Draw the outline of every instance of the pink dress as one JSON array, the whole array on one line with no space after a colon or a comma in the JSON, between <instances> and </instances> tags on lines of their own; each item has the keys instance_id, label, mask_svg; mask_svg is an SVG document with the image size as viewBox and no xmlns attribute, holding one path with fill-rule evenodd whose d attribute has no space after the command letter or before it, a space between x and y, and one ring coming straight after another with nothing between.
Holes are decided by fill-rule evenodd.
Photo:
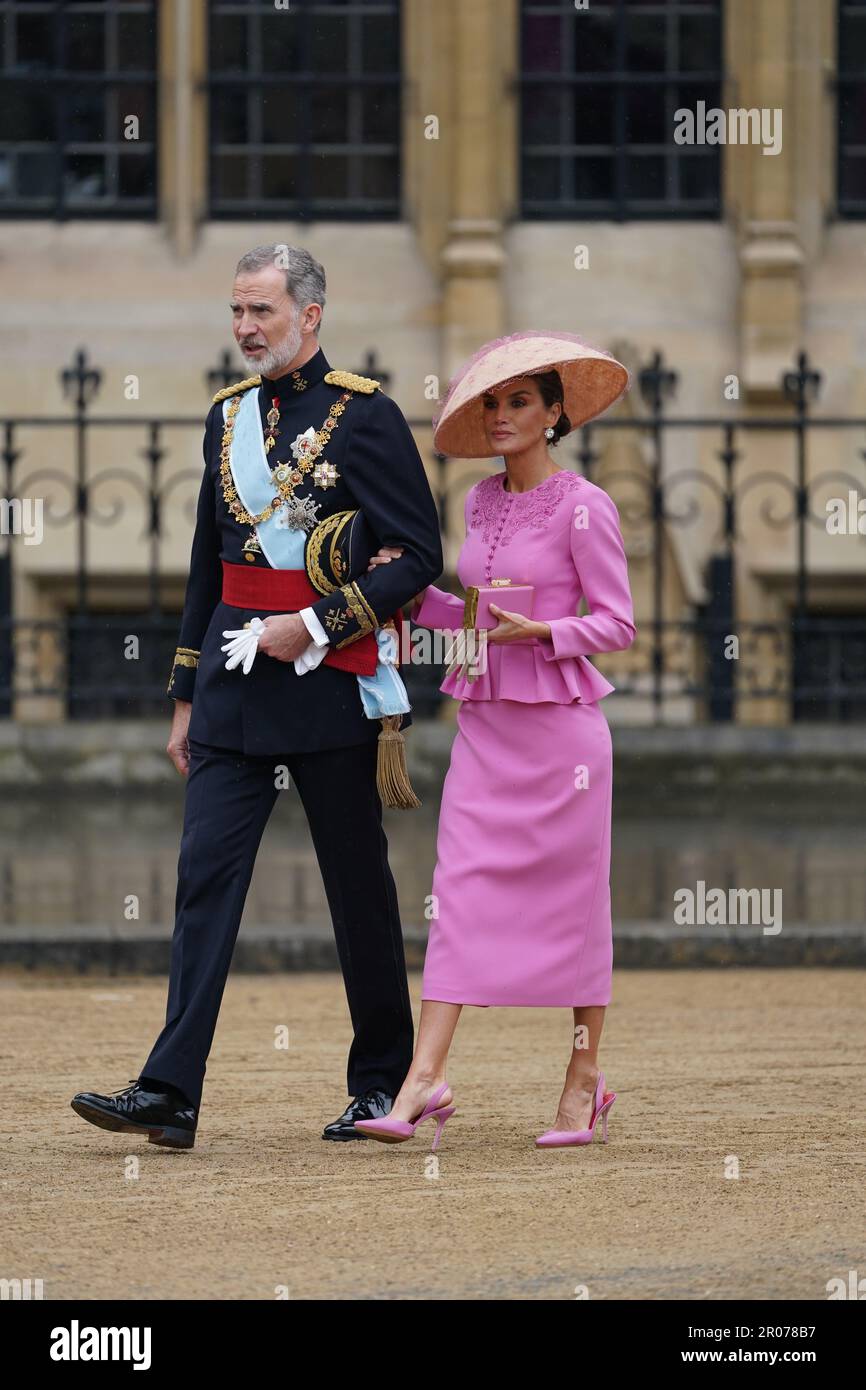
<instances>
[{"instance_id":1,"label":"pink dress","mask_svg":"<svg viewBox=\"0 0 866 1390\"><path fill-rule=\"evenodd\" d=\"M612 934L609 880L612 766L611 733L598 701L614 689L587 658L589 654L628 648L636 634L618 512L608 493L566 468L523 494L506 492L504 471L483 480L468 491L465 512L467 532L456 571L464 587L506 577L535 585L532 617L550 623L552 638L525 645L488 644L486 671L472 680L454 670L439 688L460 701L456 733L442 793L422 998L483 1006L584 1006L609 1004L611 992ZM461 628L463 600L430 585L414 621L429 628ZM575 616L581 594L586 597L591 615Z\"/></svg>"}]
</instances>

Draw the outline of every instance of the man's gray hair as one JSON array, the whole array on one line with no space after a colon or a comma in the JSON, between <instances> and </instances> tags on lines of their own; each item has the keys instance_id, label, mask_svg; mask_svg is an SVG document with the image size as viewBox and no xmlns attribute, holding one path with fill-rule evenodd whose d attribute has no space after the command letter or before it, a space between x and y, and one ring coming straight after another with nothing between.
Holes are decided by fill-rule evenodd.
<instances>
[{"instance_id":1,"label":"man's gray hair","mask_svg":"<svg viewBox=\"0 0 866 1390\"><path fill-rule=\"evenodd\" d=\"M275 243L257 246L240 258L236 268L236 275L253 273L271 265L285 272L287 292L300 311L312 303L320 304L324 313L326 294L326 277L324 267L304 248Z\"/></svg>"}]
</instances>

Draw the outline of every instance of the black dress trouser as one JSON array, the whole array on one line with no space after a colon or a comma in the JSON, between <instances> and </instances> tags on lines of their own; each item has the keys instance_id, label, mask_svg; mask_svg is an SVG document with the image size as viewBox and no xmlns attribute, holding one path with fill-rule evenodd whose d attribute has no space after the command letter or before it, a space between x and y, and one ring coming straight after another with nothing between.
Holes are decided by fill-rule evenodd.
<instances>
[{"instance_id":1,"label":"black dress trouser","mask_svg":"<svg viewBox=\"0 0 866 1390\"><path fill-rule=\"evenodd\" d=\"M304 806L329 905L354 1033L348 1059L347 1084L350 1097L378 1087L395 1096L410 1066L413 1046L413 1026L396 889L388 863L381 803L376 786L377 740L345 748L272 756L253 756L191 740L165 1025L139 1075L173 1085L198 1107L222 997L259 844L278 794L277 769L287 767Z\"/></svg>"}]
</instances>

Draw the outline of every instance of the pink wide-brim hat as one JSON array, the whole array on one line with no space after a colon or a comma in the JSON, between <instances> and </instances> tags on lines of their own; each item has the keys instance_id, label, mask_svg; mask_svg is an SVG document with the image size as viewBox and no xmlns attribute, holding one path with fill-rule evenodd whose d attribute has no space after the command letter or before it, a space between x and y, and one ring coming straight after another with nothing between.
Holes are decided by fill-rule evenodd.
<instances>
[{"instance_id":1,"label":"pink wide-brim hat","mask_svg":"<svg viewBox=\"0 0 866 1390\"><path fill-rule=\"evenodd\" d=\"M631 383L629 370L607 351L591 346L575 334L556 331L522 331L485 343L452 378L440 407L433 420L434 447L443 454L466 458L495 457L498 451L490 447L484 427L482 397L487 391L523 376L556 368L561 378L564 395L563 409L574 428L599 416L625 394Z\"/></svg>"}]
</instances>

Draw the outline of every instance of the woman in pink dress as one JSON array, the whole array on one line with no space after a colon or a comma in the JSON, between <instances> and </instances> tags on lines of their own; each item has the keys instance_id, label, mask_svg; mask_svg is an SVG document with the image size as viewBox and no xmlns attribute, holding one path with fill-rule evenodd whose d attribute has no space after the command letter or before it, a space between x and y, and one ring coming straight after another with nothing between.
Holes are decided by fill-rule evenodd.
<instances>
[{"instance_id":1,"label":"woman in pink dress","mask_svg":"<svg viewBox=\"0 0 866 1390\"><path fill-rule=\"evenodd\" d=\"M413 1062L388 1116L355 1125L370 1137L391 1142L409 1138L423 1119L436 1117L435 1147L454 1105L445 1073L450 1044L463 1005L556 1007L573 1010L574 1033L563 1087L551 1129L535 1140L541 1148L587 1143L614 1101L598 1065L598 1047L611 990L612 934L609 884L612 762L610 731L599 701L614 688L588 660L589 655L628 648L636 632L617 508L606 492L570 469L557 467L548 450L572 428L601 413L628 389L628 371L615 359L568 333L520 333L484 346L453 379L436 422L434 444L441 451L460 457L502 456L506 468L472 486L465 501L466 536L456 569L463 587L488 585L499 577L533 584L532 618L494 605L498 626L487 631L486 670L453 663L440 689L460 701L455 739L442 793L419 1032ZM431 585L413 603L414 622L435 629L461 629L464 601ZM581 595L591 614L575 616Z\"/></svg>"}]
</instances>

